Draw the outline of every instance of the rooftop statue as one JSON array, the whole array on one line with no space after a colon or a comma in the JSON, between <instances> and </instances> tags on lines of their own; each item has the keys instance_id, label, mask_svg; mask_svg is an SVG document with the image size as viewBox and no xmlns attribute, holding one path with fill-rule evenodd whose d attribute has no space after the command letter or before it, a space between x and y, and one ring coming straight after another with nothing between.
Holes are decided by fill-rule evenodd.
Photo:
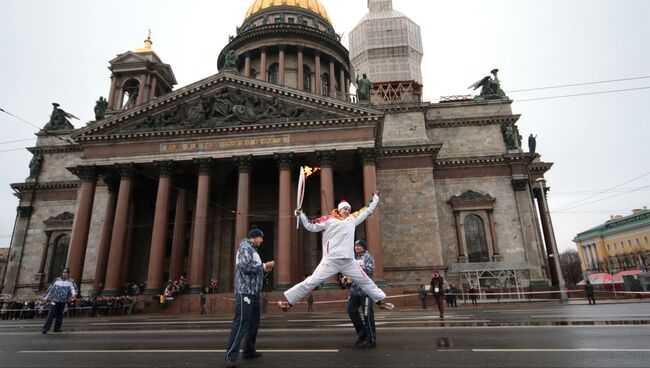
<instances>
[{"instance_id":1,"label":"rooftop statue","mask_svg":"<svg viewBox=\"0 0 650 368\"><path fill-rule=\"evenodd\" d=\"M528 142L529 150L530 153L535 153L536 151L536 138L537 136L531 133L528 138Z\"/></svg>"},{"instance_id":2,"label":"rooftop statue","mask_svg":"<svg viewBox=\"0 0 650 368\"><path fill-rule=\"evenodd\" d=\"M357 96L359 102L364 101L370 101L370 95L373 87L372 83L365 73L362 75L362 79L356 78L356 82Z\"/></svg>"},{"instance_id":3,"label":"rooftop statue","mask_svg":"<svg viewBox=\"0 0 650 368\"><path fill-rule=\"evenodd\" d=\"M62 109L59 109L60 104L56 103L52 103L53 109L49 122L44 126L44 131L70 130L74 130L74 127L67 118L73 118L79 120L76 116L66 112Z\"/></svg>"},{"instance_id":4,"label":"rooftop statue","mask_svg":"<svg viewBox=\"0 0 650 368\"><path fill-rule=\"evenodd\" d=\"M39 153L35 153L29 164L30 173L29 178L36 178L38 175L40 171L42 162L42 157Z\"/></svg>"},{"instance_id":5,"label":"rooftop statue","mask_svg":"<svg viewBox=\"0 0 650 368\"><path fill-rule=\"evenodd\" d=\"M497 74L499 70L494 68L491 72L494 78L487 76L467 88L475 90L482 86L479 96L474 97L475 100L485 100L500 99L504 100L508 99L505 93L501 88L499 80Z\"/></svg>"},{"instance_id":6,"label":"rooftop statue","mask_svg":"<svg viewBox=\"0 0 650 368\"><path fill-rule=\"evenodd\" d=\"M232 50L228 50L225 54L224 61L224 69L236 69L237 65L238 57L234 50L230 49Z\"/></svg>"},{"instance_id":7,"label":"rooftop statue","mask_svg":"<svg viewBox=\"0 0 650 368\"><path fill-rule=\"evenodd\" d=\"M95 117L96 121L104 119L105 115L105 112L108 107L108 101L102 96L100 96L98 100L96 102L95 109L94 107Z\"/></svg>"}]
</instances>

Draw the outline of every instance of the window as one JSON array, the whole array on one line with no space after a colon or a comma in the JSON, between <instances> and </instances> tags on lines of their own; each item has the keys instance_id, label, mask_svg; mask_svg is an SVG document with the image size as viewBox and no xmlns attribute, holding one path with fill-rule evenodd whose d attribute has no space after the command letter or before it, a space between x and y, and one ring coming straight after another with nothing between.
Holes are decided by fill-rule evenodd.
<instances>
[{"instance_id":1,"label":"window","mask_svg":"<svg viewBox=\"0 0 650 368\"><path fill-rule=\"evenodd\" d=\"M469 262L489 262L489 256L483 222L479 216L475 215L468 215L465 219L464 223L465 237L467 248Z\"/></svg>"},{"instance_id":2,"label":"window","mask_svg":"<svg viewBox=\"0 0 650 368\"><path fill-rule=\"evenodd\" d=\"M310 67L307 65L303 64L303 90L310 92L312 91L311 75L312 73Z\"/></svg>"},{"instance_id":3,"label":"window","mask_svg":"<svg viewBox=\"0 0 650 368\"><path fill-rule=\"evenodd\" d=\"M624 243L625 242L621 241L620 242L621 249L624 249Z\"/></svg>"},{"instance_id":4,"label":"window","mask_svg":"<svg viewBox=\"0 0 650 368\"><path fill-rule=\"evenodd\" d=\"M630 239L627 240L628 244L628 247L632 247L632 243Z\"/></svg>"},{"instance_id":5,"label":"window","mask_svg":"<svg viewBox=\"0 0 650 368\"><path fill-rule=\"evenodd\" d=\"M291 17L288 18L288 23L295 23L295 18Z\"/></svg>"},{"instance_id":6,"label":"window","mask_svg":"<svg viewBox=\"0 0 650 368\"><path fill-rule=\"evenodd\" d=\"M274 63L270 65L268 70L267 81L271 83L276 84L278 83L279 75L279 65L278 63Z\"/></svg>"},{"instance_id":7,"label":"window","mask_svg":"<svg viewBox=\"0 0 650 368\"><path fill-rule=\"evenodd\" d=\"M124 83L122 87L122 109L128 109L135 106L137 103L138 96L140 85L139 81L135 79L131 78Z\"/></svg>"},{"instance_id":8,"label":"window","mask_svg":"<svg viewBox=\"0 0 650 368\"><path fill-rule=\"evenodd\" d=\"M645 244L648 244L648 237L646 236L644 236Z\"/></svg>"},{"instance_id":9,"label":"window","mask_svg":"<svg viewBox=\"0 0 650 368\"><path fill-rule=\"evenodd\" d=\"M607 248L609 252L611 249L610 248L610 244L607 244Z\"/></svg>"},{"instance_id":10,"label":"window","mask_svg":"<svg viewBox=\"0 0 650 368\"><path fill-rule=\"evenodd\" d=\"M640 245L640 241L637 237L636 240L635 238L637 247L641 246Z\"/></svg>"},{"instance_id":11,"label":"window","mask_svg":"<svg viewBox=\"0 0 650 368\"><path fill-rule=\"evenodd\" d=\"M70 238L66 233L57 239L54 244L53 252L53 256L50 265L48 283L51 283L55 278L59 276L63 269L66 265ZM80 282L78 279L74 281Z\"/></svg>"}]
</instances>

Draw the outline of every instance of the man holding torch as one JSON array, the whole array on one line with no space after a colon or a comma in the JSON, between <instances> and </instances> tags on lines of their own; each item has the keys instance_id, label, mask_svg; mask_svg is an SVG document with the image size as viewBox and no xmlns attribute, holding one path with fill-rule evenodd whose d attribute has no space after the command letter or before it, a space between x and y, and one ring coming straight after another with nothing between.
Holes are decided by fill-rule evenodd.
<instances>
[{"instance_id":1,"label":"man holding torch","mask_svg":"<svg viewBox=\"0 0 650 368\"><path fill-rule=\"evenodd\" d=\"M311 232L323 232L322 241L322 252L323 256L319 264L312 274L303 281L285 292L286 302L279 301L278 305L283 311L287 311L307 294L322 283L339 272L350 277L364 292L382 308L392 310L395 305L383 301L386 295L365 273L355 260L354 245L355 228L371 215L379 201L379 193L375 192L369 205L352 214L350 204L344 200L340 202L337 209L333 210L330 215L323 216L311 221L307 217L301 208L297 208L293 214L299 219L305 229Z\"/></svg>"}]
</instances>

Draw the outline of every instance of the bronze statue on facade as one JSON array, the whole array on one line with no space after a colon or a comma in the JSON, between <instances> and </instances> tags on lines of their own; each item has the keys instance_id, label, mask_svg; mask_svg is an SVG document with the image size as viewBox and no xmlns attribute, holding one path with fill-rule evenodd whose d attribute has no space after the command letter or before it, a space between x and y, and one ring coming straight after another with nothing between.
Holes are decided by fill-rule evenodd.
<instances>
[{"instance_id":1,"label":"bronze statue on facade","mask_svg":"<svg viewBox=\"0 0 650 368\"><path fill-rule=\"evenodd\" d=\"M536 138L537 136L531 133L528 138L528 142L529 152L534 154L536 151Z\"/></svg>"},{"instance_id":2,"label":"bronze statue on facade","mask_svg":"<svg viewBox=\"0 0 650 368\"><path fill-rule=\"evenodd\" d=\"M499 80L497 74L499 70L494 68L491 73L494 77L487 76L480 80L475 83L467 88L475 90L481 87L480 95L473 98L476 100L487 100L498 99L507 100L508 98L505 93L501 88Z\"/></svg>"},{"instance_id":3,"label":"bronze statue on facade","mask_svg":"<svg viewBox=\"0 0 650 368\"><path fill-rule=\"evenodd\" d=\"M238 57L234 50L230 49L225 54L224 59L224 63L223 68L226 69L236 69L237 65Z\"/></svg>"},{"instance_id":4,"label":"bronze statue on facade","mask_svg":"<svg viewBox=\"0 0 650 368\"><path fill-rule=\"evenodd\" d=\"M505 144L508 150L513 149L518 149L519 147L518 143L519 137L518 130L515 125L511 123L503 122L501 125L501 129Z\"/></svg>"},{"instance_id":5,"label":"bronze statue on facade","mask_svg":"<svg viewBox=\"0 0 650 368\"><path fill-rule=\"evenodd\" d=\"M373 87L372 83L365 73L362 75L362 79L356 78L357 97L359 102L370 101L371 92Z\"/></svg>"},{"instance_id":6,"label":"bronze statue on facade","mask_svg":"<svg viewBox=\"0 0 650 368\"><path fill-rule=\"evenodd\" d=\"M102 96L100 96L96 103L94 110L95 116L96 121L104 119L105 115L105 111L107 110L108 106L108 101Z\"/></svg>"},{"instance_id":7,"label":"bronze statue on facade","mask_svg":"<svg viewBox=\"0 0 650 368\"><path fill-rule=\"evenodd\" d=\"M36 178L40 172L43 158L42 157L39 153L35 153L29 164L30 173L28 178Z\"/></svg>"},{"instance_id":8,"label":"bronze statue on facade","mask_svg":"<svg viewBox=\"0 0 650 368\"><path fill-rule=\"evenodd\" d=\"M79 119L75 116L66 112L58 107L61 106L57 103L52 103L53 107L49 122L44 126L44 130L47 131L70 130L74 130L74 126L70 122L68 119L69 118Z\"/></svg>"}]
</instances>

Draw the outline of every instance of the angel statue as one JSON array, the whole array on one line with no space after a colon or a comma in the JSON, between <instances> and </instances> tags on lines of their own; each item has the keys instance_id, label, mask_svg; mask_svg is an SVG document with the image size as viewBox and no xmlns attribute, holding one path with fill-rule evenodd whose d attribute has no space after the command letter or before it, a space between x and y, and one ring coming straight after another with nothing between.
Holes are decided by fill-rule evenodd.
<instances>
[{"instance_id":1,"label":"angel statue","mask_svg":"<svg viewBox=\"0 0 650 368\"><path fill-rule=\"evenodd\" d=\"M53 109L49 122L44 126L44 130L48 131L65 130L73 130L74 126L69 122L68 118L80 119L58 107L61 106L57 103L52 103Z\"/></svg>"},{"instance_id":2,"label":"angel statue","mask_svg":"<svg viewBox=\"0 0 650 368\"><path fill-rule=\"evenodd\" d=\"M504 91L501 89L499 80L497 74L499 70L494 68L491 72L494 78L487 76L467 88L475 90L482 86L481 93L473 98L476 100L504 99L508 99Z\"/></svg>"}]
</instances>

